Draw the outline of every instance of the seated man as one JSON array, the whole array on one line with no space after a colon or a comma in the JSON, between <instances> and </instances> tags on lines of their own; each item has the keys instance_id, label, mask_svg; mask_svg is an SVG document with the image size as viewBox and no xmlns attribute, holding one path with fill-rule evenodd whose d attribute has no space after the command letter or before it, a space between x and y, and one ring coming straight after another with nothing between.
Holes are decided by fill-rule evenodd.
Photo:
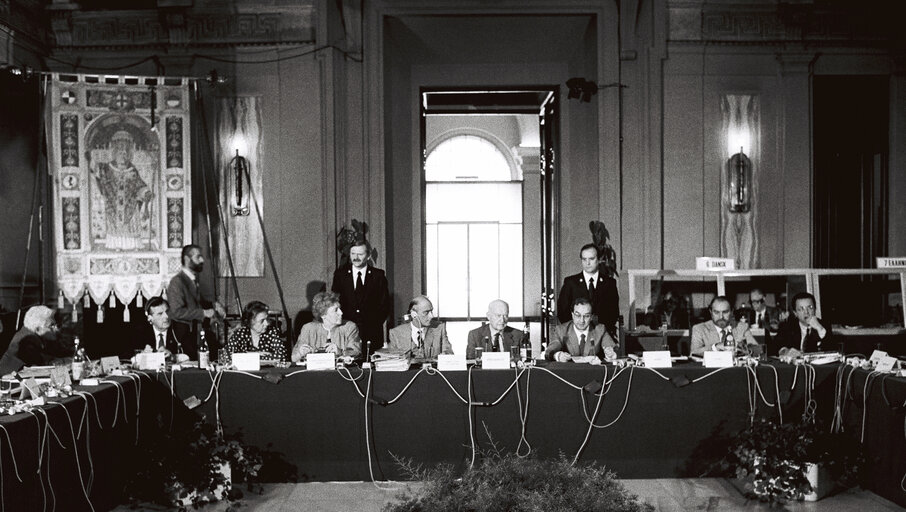
<instances>
[{"instance_id":1,"label":"seated man","mask_svg":"<svg viewBox=\"0 0 906 512\"><path fill-rule=\"evenodd\" d=\"M181 346L174 333L169 315L169 303L160 296L150 297L145 306L146 317L150 326L141 326L136 338L136 342L132 349L142 350L149 346L154 352L164 352L170 354L175 354L183 352ZM131 352L120 355L132 356Z\"/></svg>"},{"instance_id":2,"label":"seated man","mask_svg":"<svg viewBox=\"0 0 906 512\"><path fill-rule=\"evenodd\" d=\"M53 310L43 305L31 307L25 314L22 327L13 337L7 350L0 360L0 375L5 375L19 370L24 366L31 366L48 365L52 360L72 356L73 348L64 346L56 337L56 324Z\"/></svg>"},{"instance_id":3,"label":"seated man","mask_svg":"<svg viewBox=\"0 0 906 512\"><path fill-rule=\"evenodd\" d=\"M673 292L668 290L662 296L652 312L646 315L645 324L652 329L689 329L689 311L684 307L680 307L682 304L682 299L676 296Z\"/></svg>"},{"instance_id":4,"label":"seated man","mask_svg":"<svg viewBox=\"0 0 906 512\"><path fill-rule=\"evenodd\" d=\"M411 321L390 329L388 346L390 350L409 353L415 358L435 358L440 354L453 354L452 347L448 339L444 323L433 321L433 304L426 296L416 296L410 301L408 310Z\"/></svg>"},{"instance_id":5,"label":"seated man","mask_svg":"<svg viewBox=\"0 0 906 512\"><path fill-rule=\"evenodd\" d=\"M587 298L576 298L573 303L572 308L571 321L558 325L545 354L545 359L551 361L566 362L572 360L572 356L596 356L600 359L614 360L617 356L615 349L618 346L602 324L592 325L592 306Z\"/></svg>"},{"instance_id":6,"label":"seated man","mask_svg":"<svg viewBox=\"0 0 906 512\"><path fill-rule=\"evenodd\" d=\"M802 352L831 351L837 348L833 340L830 326L825 327L815 315L816 305L814 296L809 293L804 292L796 294L793 298L794 316L781 324L778 332L771 344L770 355L777 355L782 347L793 348Z\"/></svg>"},{"instance_id":7,"label":"seated man","mask_svg":"<svg viewBox=\"0 0 906 512\"><path fill-rule=\"evenodd\" d=\"M771 332L776 332L782 319L781 313L777 307L767 305L764 294L761 289L753 288L749 294L749 302L754 312L754 322L752 326L765 329Z\"/></svg>"},{"instance_id":8,"label":"seated man","mask_svg":"<svg viewBox=\"0 0 906 512\"><path fill-rule=\"evenodd\" d=\"M519 347L523 336L522 331L507 326L508 314L508 304L500 299L492 301L489 305L487 315L488 323L469 331L466 352L466 359L476 359L476 347L483 347L483 351L509 352L512 346Z\"/></svg>"},{"instance_id":9,"label":"seated man","mask_svg":"<svg viewBox=\"0 0 906 512\"><path fill-rule=\"evenodd\" d=\"M731 350L756 355L761 353L760 347L751 332L748 323L743 318L734 328L731 324L732 309L729 299L724 296L716 296L709 305L711 320L694 325L692 329L690 355L702 357L705 351L714 351ZM733 335L733 343L727 346L730 335Z\"/></svg>"}]
</instances>

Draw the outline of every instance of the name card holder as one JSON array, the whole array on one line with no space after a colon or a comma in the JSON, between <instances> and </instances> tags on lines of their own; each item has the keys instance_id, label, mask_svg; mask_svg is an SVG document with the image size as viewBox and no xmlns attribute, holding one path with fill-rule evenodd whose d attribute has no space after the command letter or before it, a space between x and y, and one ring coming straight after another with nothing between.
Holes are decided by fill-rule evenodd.
<instances>
[{"instance_id":1,"label":"name card holder","mask_svg":"<svg viewBox=\"0 0 906 512\"><path fill-rule=\"evenodd\" d=\"M165 366L165 354L162 352L142 352L135 355L135 364L138 370L143 370L154 371L158 370L163 366Z\"/></svg>"},{"instance_id":2,"label":"name card holder","mask_svg":"<svg viewBox=\"0 0 906 512\"><path fill-rule=\"evenodd\" d=\"M330 353L310 353L306 356L307 368L309 370L336 370L336 359L334 354Z\"/></svg>"},{"instance_id":3,"label":"name card holder","mask_svg":"<svg viewBox=\"0 0 906 512\"><path fill-rule=\"evenodd\" d=\"M732 351L704 351L704 367L709 368L717 368L734 367L734 355Z\"/></svg>"},{"instance_id":4,"label":"name card holder","mask_svg":"<svg viewBox=\"0 0 906 512\"><path fill-rule=\"evenodd\" d=\"M482 355L482 369L510 369L511 356L509 352L484 352Z\"/></svg>"},{"instance_id":5,"label":"name card holder","mask_svg":"<svg viewBox=\"0 0 906 512\"><path fill-rule=\"evenodd\" d=\"M642 354L642 360L645 367L650 368L668 368L672 367L672 360L669 351L644 351Z\"/></svg>"},{"instance_id":6,"label":"name card holder","mask_svg":"<svg viewBox=\"0 0 906 512\"><path fill-rule=\"evenodd\" d=\"M115 356L107 356L101 358L101 364L103 373L107 375L111 374L116 370L120 369L120 361L119 357Z\"/></svg>"},{"instance_id":7,"label":"name card holder","mask_svg":"<svg viewBox=\"0 0 906 512\"><path fill-rule=\"evenodd\" d=\"M877 268L882 269L893 268L906 269L906 257L877 257L876 260Z\"/></svg>"},{"instance_id":8,"label":"name card holder","mask_svg":"<svg viewBox=\"0 0 906 512\"><path fill-rule=\"evenodd\" d=\"M467 366L466 359L464 354L456 355L458 354L439 354L438 357L437 368L441 371L467 371Z\"/></svg>"},{"instance_id":9,"label":"name card holder","mask_svg":"<svg viewBox=\"0 0 906 512\"><path fill-rule=\"evenodd\" d=\"M735 270L735 260L731 258L703 257L696 257L696 270L714 271Z\"/></svg>"},{"instance_id":10,"label":"name card holder","mask_svg":"<svg viewBox=\"0 0 906 512\"><path fill-rule=\"evenodd\" d=\"M888 352L879 350L874 350L871 355L869 359L873 367L876 367L880 362L884 358L888 356Z\"/></svg>"},{"instance_id":11,"label":"name card holder","mask_svg":"<svg viewBox=\"0 0 906 512\"><path fill-rule=\"evenodd\" d=\"M878 363L875 370L879 372L889 373L899 366L899 362L897 358L888 356L884 356Z\"/></svg>"},{"instance_id":12,"label":"name card holder","mask_svg":"<svg viewBox=\"0 0 906 512\"><path fill-rule=\"evenodd\" d=\"M236 353L232 354L232 363L236 368L237 370L244 371L260 371L260 352L247 352L245 353Z\"/></svg>"}]
</instances>

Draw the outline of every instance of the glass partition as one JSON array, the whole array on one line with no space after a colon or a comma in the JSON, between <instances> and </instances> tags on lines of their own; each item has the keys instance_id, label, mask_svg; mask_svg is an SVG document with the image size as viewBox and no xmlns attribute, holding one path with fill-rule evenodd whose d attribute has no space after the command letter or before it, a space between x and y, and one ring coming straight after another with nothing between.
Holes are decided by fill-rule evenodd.
<instances>
[{"instance_id":1,"label":"glass partition","mask_svg":"<svg viewBox=\"0 0 906 512\"><path fill-rule=\"evenodd\" d=\"M692 271L652 271L629 271L630 289L630 310L625 322L630 330L644 326L651 329L688 329L707 314L707 306L718 293L717 273L696 273Z\"/></svg>"},{"instance_id":2,"label":"glass partition","mask_svg":"<svg viewBox=\"0 0 906 512\"><path fill-rule=\"evenodd\" d=\"M900 328L904 327L901 273L878 270L870 273L850 273L846 271L818 271L816 291L816 296L820 297L818 313L822 319L828 322L836 329L853 329Z\"/></svg>"}]
</instances>

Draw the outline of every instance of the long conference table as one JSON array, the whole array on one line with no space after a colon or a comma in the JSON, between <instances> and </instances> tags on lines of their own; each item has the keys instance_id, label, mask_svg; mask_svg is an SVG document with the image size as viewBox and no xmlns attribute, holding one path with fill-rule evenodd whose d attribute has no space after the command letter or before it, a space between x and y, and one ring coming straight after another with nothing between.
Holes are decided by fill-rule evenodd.
<instances>
[{"instance_id":1,"label":"long conference table","mask_svg":"<svg viewBox=\"0 0 906 512\"><path fill-rule=\"evenodd\" d=\"M870 464L870 490L906 506L906 492L899 486L906 471L903 406L906 401L906 379L880 376L838 365L799 367L775 362L751 368L708 369L696 364L681 364L668 369L624 368L557 363L521 370L506 370L373 372L369 370L311 371L289 368L258 372L225 371L221 374L194 369L146 375L138 379L113 378L121 384L84 388L95 400L74 396L38 412L0 418L11 444L0 434L4 510L50 510L49 488L57 498L57 510L91 510L107 510L117 503L127 459L143 429L157 426L147 418L187 413L182 401L193 396L205 402L190 412L222 425L227 432L242 431L245 442L277 452L296 467L299 481L355 481L408 479L398 461L427 465L445 461L463 468L492 450L541 457L561 457L604 465L622 478L696 477L714 473L715 464L725 454L732 436L747 425L751 414L798 422L810 398L817 406L817 415L829 423L834 415L837 388L846 395L841 412L847 433L863 438ZM89 475L86 460L90 451L93 463L93 484L88 490L82 485ZM83 416L92 421L89 431L78 432ZM48 425L68 448L64 450L44 425ZM19 470L16 477L10 446Z\"/></svg>"}]
</instances>

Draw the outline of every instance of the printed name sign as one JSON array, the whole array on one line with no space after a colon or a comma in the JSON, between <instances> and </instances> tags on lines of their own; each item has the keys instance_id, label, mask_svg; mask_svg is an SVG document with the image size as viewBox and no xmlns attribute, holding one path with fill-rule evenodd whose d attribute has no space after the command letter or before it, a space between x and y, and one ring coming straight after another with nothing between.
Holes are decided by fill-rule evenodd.
<instances>
[{"instance_id":1,"label":"printed name sign","mask_svg":"<svg viewBox=\"0 0 906 512\"><path fill-rule=\"evenodd\" d=\"M884 268L906 268L906 257L876 257L877 268L881 269Z\"/></svg>"},{"instance_id":2,"label":"printed name sign","mask_svg":"<svg viewBox=\"0 0 906 512\"><path fill-rule=\"evenodd\" d=\"M718 271L729 270L735 270L735 260L731 258L703 257L696 257L696 270Z\"/></svg>"},{"instance_id":3,"label":"printed name sign","mask_svg":"<svg viewBox=\"0 0 906 512\"><path fill-rule=\"evenodd\" d=\"M464 354L438 354L438 370L443 371L463 371L467 370L467 366L466 359Z\"/></svg>"}]
</instances>

